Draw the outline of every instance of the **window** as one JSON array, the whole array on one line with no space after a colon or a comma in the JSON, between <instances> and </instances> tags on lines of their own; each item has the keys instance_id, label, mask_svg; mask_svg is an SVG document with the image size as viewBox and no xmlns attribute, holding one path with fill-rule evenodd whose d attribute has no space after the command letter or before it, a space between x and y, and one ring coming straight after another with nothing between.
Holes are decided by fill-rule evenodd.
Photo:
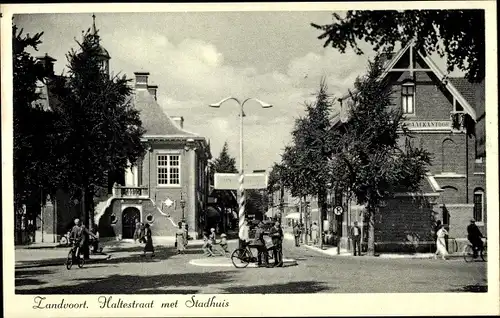
<instances>
[{"instance_id":1,"label":"window","mask_svg":"<svg viewBox=\"0 0 500 318\"><path fill-rule=\"evenodd\" d=\"M401 88L402 106L402 110L404 114L413 114L415 113L414 104L415 86L411 83L406 83L408 84L403 84Z\"/></svg>"},{"instance_id":2,"label":"window","mask_svg":"<svg viewBox=\"0 0 500 318\"><path fill-rule=\"evenodd\" d=\"M146 221L149 223L153 223L154 221L154 216L152 214L148 214L146 217Z\"/></svg>"},{"instance_id":3,"label":"window","mask_svg":"<svg viewBox=\"0 0 500 318\"><path fill-rule=\"evenodd\" d=\"M180 155L160 154L157 158L157 179L158 185L180 185Z\"/></svg>"},{"instance_id":4,"label":"window","mask_svg":"<svg viewBox=\"0 0 500 318\"><path fill-rule=\"evenodd\" d=\"M453 158L455 158L457 150L456 151L456 146L453 140L446 138L442 143L442 172L455 172L456 169Z\"/></svg>"},{"instance_id":5,"label":"window","mask_svg":"<svg viewBox=\"0 0 500 318\"><path fill-rule=\"evenodd\" d=\"M473 218L478 222L483 222L484 199L484 191L481 189L476 189L474 192L474 213Z\"/></svg>"}]
</instances>

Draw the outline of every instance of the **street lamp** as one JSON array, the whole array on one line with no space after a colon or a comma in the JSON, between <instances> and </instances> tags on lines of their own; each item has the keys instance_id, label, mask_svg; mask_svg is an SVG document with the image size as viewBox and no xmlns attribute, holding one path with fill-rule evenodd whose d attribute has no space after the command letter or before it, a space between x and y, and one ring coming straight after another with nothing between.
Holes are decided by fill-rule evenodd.
<instances>
[{"instance_id":1,"label":"street lamp","mask_svg":"<svg viewBox=\"0 0 500 318\"><path fill-rule=\"evenodd\" d=\"M180 205L182 212L182 218L181 222L185 222L185 212L184 214L186 202L185 201L183 198L182 193L181 194Z\"/></svg>"},{"instance_id":2,"label":"street lamp","mask_svg":"<svg viewBox=\"0 0 500 318\"><path fill-rule=\"evenodd\" d=\"M243 225L245 217L245 208L244 183L244 168L243 145L243 117L245 116L244 109L244 104L250 100L253 100L260 104L262 108L269 108L273 106L270 104L255 98L247 98L242 102L238 99L234 97L228 97L223 99L217 103L210 104L209 106L215 108L219 108L225 102L229 100L233 100L237 102L240 108L240 166L239 189L240 196L239 205L239 227L240 229Z\"/></svg>"}]
</instances>

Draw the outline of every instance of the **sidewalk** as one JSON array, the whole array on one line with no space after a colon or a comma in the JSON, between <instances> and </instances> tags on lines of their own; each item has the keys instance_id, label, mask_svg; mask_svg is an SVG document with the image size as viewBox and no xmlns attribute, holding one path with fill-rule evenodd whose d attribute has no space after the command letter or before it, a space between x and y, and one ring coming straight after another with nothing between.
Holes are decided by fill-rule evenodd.
<instances>
[{"instance_id":1,"label":"sidewalk","mask_svg":"<svg viewBox=\"0 0 500 318\"><path fill-rule=\"evenodd\" d=\"M234 267L234 266L230 257L217 256L215 257L206 257L197 259L193 259L189 261L190 265L206 267ZM283 267L293 266L298 265L297 261L293 259L283 259ZM257 263L249 263L246 268L258 268ZM271 260L271 264L273 264L272 262Z\"/></svg>"},{"instance_id":2,"label":"sidewalk","mask_svg":"<svg viewBox=\"0 0 500 318\"><path fill-rule=\"evenodd\" d=\"M410 254L388 253L384 253L373 256L363 255L363 257L372 257L394 259L400 259L404 258L411 259L433 259L436 255L433 253L420 253ZM334 256L350 256L354 257L353 253L345 249L340 248L340 254L337 253L337 247L329 247L321 249L316 246L301 244L301 246L305 246L307 248L327 255ZM448 255L448 258L458 258L463 257L462 253L454 253ZM294 241L294 236L290 233L284 233L284 238L290 240Z\"/></svg>"}]
</instances>

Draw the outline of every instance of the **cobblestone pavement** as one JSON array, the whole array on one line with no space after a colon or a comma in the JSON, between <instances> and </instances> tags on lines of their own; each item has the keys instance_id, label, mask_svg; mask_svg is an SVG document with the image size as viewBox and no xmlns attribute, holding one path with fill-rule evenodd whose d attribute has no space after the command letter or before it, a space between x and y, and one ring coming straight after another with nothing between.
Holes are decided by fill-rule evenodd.
<instances>
[{"instance_id":1,"label":"cobblestone pavement","mask_svg":"<svg viewBox=\"0 0 500 318\"><path fill-rule=\"evenodd\" d=\"M113 257L108 260L101 256L85 265L82 269L75 267L68 271L63 264L68 249L40 249L36 250L16 249L16 268L15 277L16 293L29 294L66 294L70 293L91 294L182 294L205 293L306 293L325 292L329 293L380 292L452 292L467 291L471 292L486 291L486 262L465 263L461 258L446 261L430 259L386 259L370 257L333 256L322 254L302 246L296 248L286 239L284 253L286 258L292 258L297 260L298 265L281 268L254 268L238 269L230 267L207 267L190 265L188 261L203 257L200 246L191 244L185 254L177 255L173 246L157 246L156 258L141 257L142 247L130 243L104 249Z\"/></svg>"}]
</instances>

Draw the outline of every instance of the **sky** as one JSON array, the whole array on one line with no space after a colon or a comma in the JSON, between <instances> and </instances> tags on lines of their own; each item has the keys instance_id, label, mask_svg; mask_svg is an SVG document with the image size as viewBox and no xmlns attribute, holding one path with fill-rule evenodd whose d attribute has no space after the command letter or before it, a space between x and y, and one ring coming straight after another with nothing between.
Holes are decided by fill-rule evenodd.
<instances>
[{"instance_id":1,"label":"sky","mask_svg":"<svg viewBox=\"0 0 500 318\"><path fill-rule=\"evenodd\" d=\"M96 13L96 25L103 44L111 56L110 65L111 72L125 74L131 79L137 71L150 72L149 83L158 85L158 102L168 116L184 116L184 128L210 139L213 157L218 157L224 142L228 142L230 153L239 165L239 109L236 102L228 101L217 109L207 106L229 96L242 100L252 97L273 104L273 108L263 109L255 101L245 103L244 134L244 155L245 171L269 169L274 162L279 162L282 151L290 141L295 119L304 114L304 103L312 101L322 78L326 79L329 93L333 96L342 96L351 88L356 77L365 73L368 61L375 54L369 45L361 43L366 55L355 55L351 49L342 54L330 47L324 48L322 40L316 38L321 34L309 23L326 24L332 22L332 11L279 12L246 12ZM66 53L72 48L77 49L76 40L80 40L82 32L92 26L92 13L64 14L15 14L13 22L27 33L32 34L43 31L42 42L34 56L47 54L56 59L55 72L59 74L67 67ZM334 105L332 113L339 112L339 105ZM444 61L436 61L444 71Z\"/></svg>"}]
</instances>

